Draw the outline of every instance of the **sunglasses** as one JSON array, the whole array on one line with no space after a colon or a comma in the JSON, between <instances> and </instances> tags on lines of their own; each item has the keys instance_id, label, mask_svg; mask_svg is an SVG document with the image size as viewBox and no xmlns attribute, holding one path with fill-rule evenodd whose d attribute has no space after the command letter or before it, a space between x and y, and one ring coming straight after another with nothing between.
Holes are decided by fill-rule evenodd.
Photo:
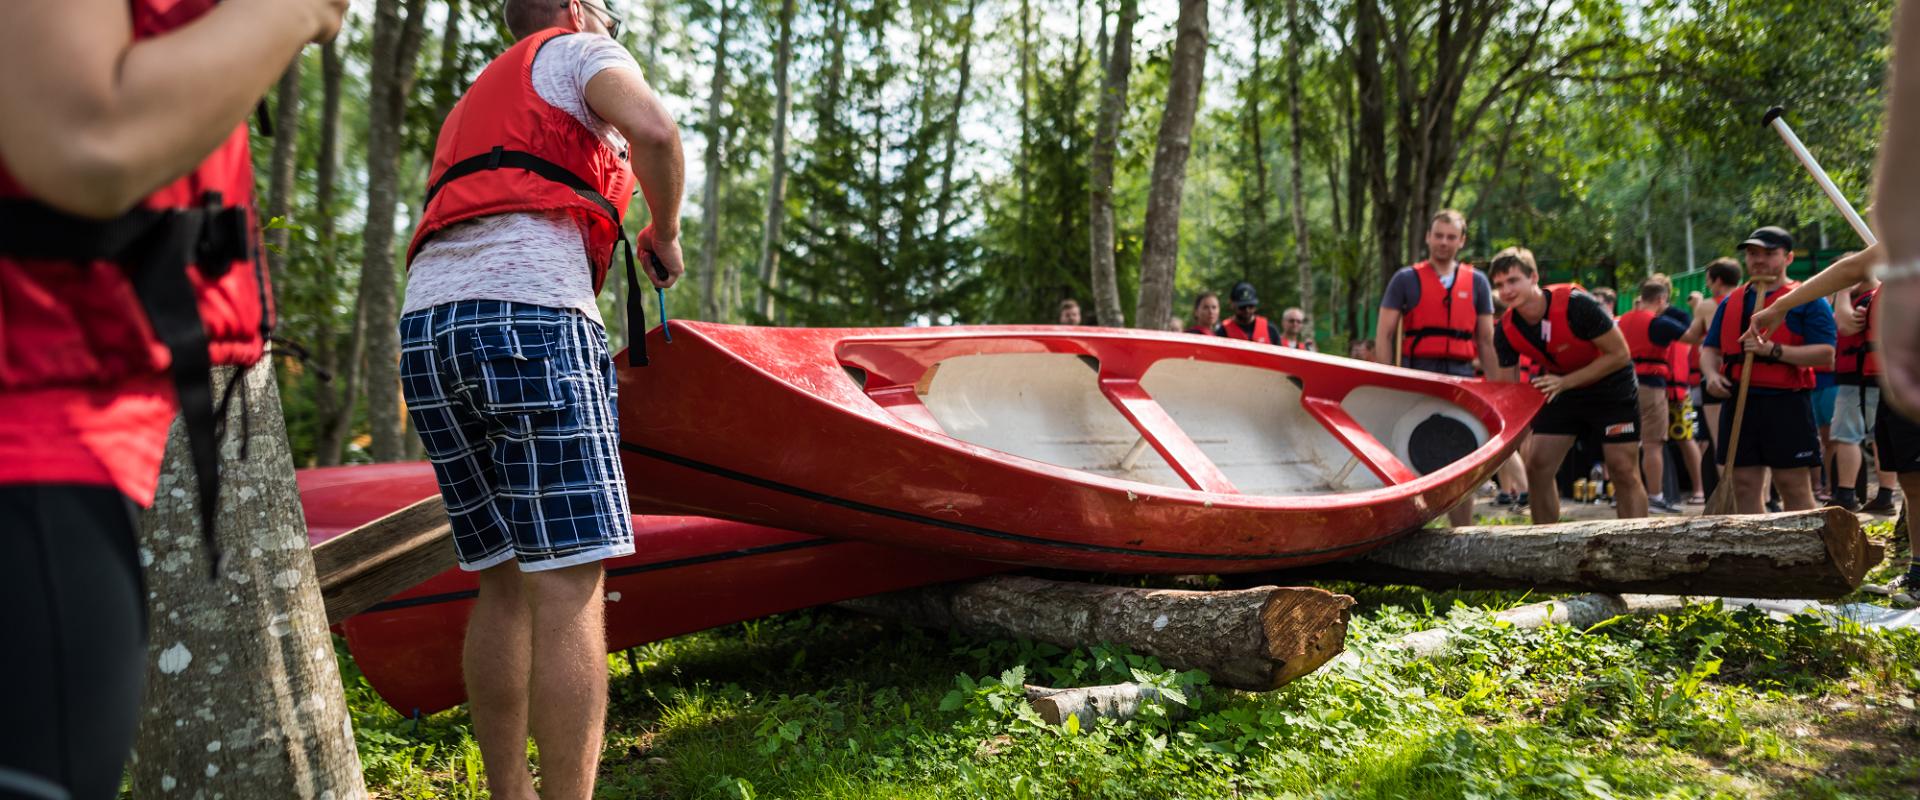
<instances>
[{"instance_id":1,"label":"sunglasses","mask_svg":"<svg viewBox=\"0 0 1920 800\"><path fill-rule=\"evenodd\" d=\"M602 18L607 28L610 37L618 38L620 32L624 22L622 18L606 7L586 0L580 0L580 4L584 7L590 9Z\"/></svg>"}]
</instances>

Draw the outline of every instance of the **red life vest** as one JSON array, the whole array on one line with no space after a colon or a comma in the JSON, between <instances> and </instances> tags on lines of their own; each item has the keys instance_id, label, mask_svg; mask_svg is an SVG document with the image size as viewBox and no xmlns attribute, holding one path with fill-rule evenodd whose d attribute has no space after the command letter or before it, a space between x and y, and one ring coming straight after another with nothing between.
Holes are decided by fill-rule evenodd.
<instances>
[{"instance_id":1,"label":"red life vest","mask_svg":"<svg viewBox=\"0 0 1920 800\"><path fill-rule=\"evenodd\" d=\"M541 99L532 82L532 65L543 44L571 32L553 27L525 37L492 61L453 107L438 134L424 211L406 255L409 266L430 237L454 224L486 216L532 212L566 212L581 230L596 292L602 288L616 245L628 244L627 267L630 286L640 287L633 269L632 254L621 224L636 181L625 151L613 149L575 117ZM639 291L629 297L630 330L645 331ZM644 363L644 337L635 336L630 351L636 363Z\"/></svg>"},{"instance_id":2,"label":"red life vest","mask_svg":"<svg viewBox=\"0 0 1920 800\"><path fill-rule=\"evenodd\" d=\"M1667 357L1670 368L1670 377L1667 389L1669 399L1674 402L1685 402L1688 398L1688 387L1693 378L1693 360L1696 348L1677 340L1669 344Z\"/></svg>"},{"instance_id":3,"label":"red life vest","mask_svg":"<svg viewBox=\"0 0 1920 800\"><path fill-rule=\"evenodd\" d=\"M1571 284L1558 284L1545 287L1547 307L1543 320L1542 339L1537 341L1523 332L1517 313L1517 304L1506 311L1499 326L1500 332L1518 354L1540 366L1545 374L1566 375L1588 365L1599 356L1599 348L1588 340L1581 339L1572 333L1567 316L1567 309L1572 293L1577 287Z\"/></svg>"},{"instance_id":4,"label":"red life vest","mask_svg":"<svg viewBox=\"0 0 1920 800\"><path fill-rule=\"evenodd\" d=\"M1201 326L1195 325L1185 329L1185 333L1209 336L1215 335L1215 331Z\"/></svg>"},{"instance_id":5,"label":"red life vest","mask_svg":"<svg viewBox=\"0 0 1920 800\"><path fill-rule=\"evenodd\" d=\"M1405 347L1404 353L1407 357L1470 361L1476 358L1475 332L1477 317L1474 301L1473 266L1463 263L1456 265L1452 289L1443 286L1436 271L1429 262L1423 261L1411 267L1420 283L1420 299L1406 314L1403 324Z\"/></svg>"},{"instance_id":6,"label":"red life vest","mask_svg":"<svg viewBox=\"0 0 1920 800\"><path fill-rule=\"evenodd\" d=\"M1737 384L1740 378L1742 360L1740 339L1746 328L1745 296L1753 289L1747 288L1729 294L1722 304L1721 334L1719 344L1727 365L1726 376ZM1750 385L1768 388L1795 390L1811 389L1816 384L1812 368L1787 364L1756 354ZM1783 323L1777 330L1769 332L1771 340L1784 346L1800 345L1805 340ZM1771 305L1798 284L1782 280L1768 293L1758 307L1763 308Z\"/></svg>"},{"instance_id":7,"label":"red life vest","mask_svg":"<svg viewBox=\"0 0 1920 800\"><path fill-rule=\"evenodd\" d=\"M1309 350L1311 349L1306 339L1295 340L1282 334L1278 339L1276 343L1281 347L1290 349Z\"/></svg>"},{"instance_id":8,"label":"red life vest","mask_svg":"<svg viewBox=\"0 0 1920 800\"><path fill-rule=\"evenodd\" d=\"M1871 334L1874 317L1873 306L1878 290L1877 286L1874 290L1852 298L1852 302L1856 311L1867 315L1868 326L1858 333L1839 336L1836 343L1836 354L1833 372L1837 375L1849 375L1857 377L1874 376L1879 375L1879 365Z\"/></svg>"},{"instance_id":9,"label":"red life vest","mask_svg":"<svg viewBox=\"0 0 1920 800\"><path fill-rule=\"evenodd\" d=\"M1526 355L1520 355L1517 362L1516 369L1520 382L1529 384L1540 374L1535 361Z\"/></svg>"},{"instance_id":10,"label":"red life vest","mask_svg":"<svg viewBox=\"0 0 1920 800\"><path fill-rule=\"evenodd\" d=\"M1650 337L1650 325L1657 316L1654 312L1636 309L1620 316L1616 322L1628 344L1636 375L1668 381L1672 373L1667 346L1653 344Z\"/></svg>"},{"instance_id":11,"label":"red life vest","mask_svg":"<svg viewBox=\"0 0 1920 800\"><path fill-rule=\"evenodd\" d=\"M211 365L248 366L260 360L272 317L270 295L258 251L248 128L242 121L192 170L152 192L125 214L105 220L77 217L37 201L0 164L0 402L0 414L53 426L35 464L0 474L0 482L111 484L143 504L151 501L174 403L181 408L200 485L203 526L209 534L217 500L217 447L210 379ZM129 0L133 40L151 39L186 25L214 7L216 0ZM158 447L148 446L154 409L167 412L157 431ZM98 418L107 407L125 412L123 421Z\"/></svg>"},{"instance_id":12,"label":"red life vest","mask_svg":"<svg viewBox=\"0 0 1920 800\"><path fill-rule=\"evenodd\" d=\"M1229 317L1222 324L1222 328L1227 338L1238 338L1250 341L1274 343L1270 326L1269 320L1263 316L1256 316L1251 332L1240 326L1236 318Z\"/></svg>"}]
</instances>

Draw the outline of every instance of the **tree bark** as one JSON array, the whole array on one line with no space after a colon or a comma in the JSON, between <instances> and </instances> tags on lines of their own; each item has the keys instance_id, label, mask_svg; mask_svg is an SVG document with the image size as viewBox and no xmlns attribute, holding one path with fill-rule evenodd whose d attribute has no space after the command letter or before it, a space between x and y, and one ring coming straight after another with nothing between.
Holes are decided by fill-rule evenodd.
<instances>
[{"instance_id":1,"label":"tree bark","mask_svg":"<svg viewBox=\"0 0 1920 800\"><path fill-rule=\"evenodd\" d=\"M319 466L339 465L350 430L362 371L365 325L357 312L348 323L350 332L344 354L339 346L330 304L340 291L335 207L339 165L338 139L344 64L334 40L321 45L323 92L316 169L315 201L324 295L330 303L321 318L317 347L322 366L336 378L333 383L320 385L317 403L320 418L316 460Z\"/></svg>"},{"instance_id":2,"label":"tree bark","mask_svg":"<svg viewBox=\"0 0 1920 800\"><path fill-rule=\"evenodd\" d=\"M1137 717L1142 708L1163 703L1170 718L1184 718L1189 707L1169 700L1155 687L1131 683L1104 686L1058 689L1029 685L1025 687L1027 701L1049 725L1061 725L1069 718L1077 718L1080 730L1091 730L1098 719L1128 720Z\"/></svg>"},{"instance_id":3,"label":"tree bark","mask_svg":"<svg viewBox=\"0 0 1920 800\"><path fill-rule=\"evenodd\" d=\"M378 0L375 7L372 54L369 71L369 125L367 141L368 196L357 324L365 325L365 371L368 394L371 455L376 462L398 461L405 457L407 432L399 393L396 265L394 257L395 219L404 110L409 97L426 9L426 0L406 0L406 18L400 16L400 0Z\"/></svg>"},{"instance_id":4,"label":"tree bark","mask_svg":"<svg viewBox=\"0 0 1920 800\"><path fill-rule=\"evenodd\" d=\"M271 274L285 274L291 240L289 228L298 148L301 108L301 77L302 57L297 54L281 77L275 95L273 143L269 171L266 214L268 220L279 219L282 225L265 232L266 253ZM276 307L281 307L278 297L282 283L275 283Z\"/></svg>"},{"instance_id":5,"label":"tree bark","mask_svg":"<svg viewBox=\"0 0 1920 800\"><path fill-rule=\"evenodd\" d=\"M1420 531L1359 558L1304 569L1247 576L1248 582L1301 581L1313 577L1449 588L1622 592L1770 598L1836 598L1855 591L1878 558L1853 515L1832 507L1810 511L1754 516L1669 517L1561 523L1556 525L1484 527Z\"/></svg>"},{"instance_id":6,"label":"tree bark","mask_svg":"<svg viewBox=\"0 0 1920 800\"><path fill-rule=\"evenodd\" d=\"M1095 138L1090 159L1090 220L1091 281L1098 323L1110 327L1124 327L1126 323L1118 289L1115 245L1115 222L1113 206L1114 160L1121 120L1124 112L1130 74L1134 24L1137 16L1137 0L1121 0L1099 99Z\"/></svg>"},{"instance_id":7,"label":"tree bark","mask_svg":"<svg viewBox=\"0 0 1920 800\"><path fill-rule=\"evenodd\" d=\"M1268 243L1268 221L1267 213L1269 192L1264 135L1264 122L1260 101L1266 87L1262 84L1264 73L1265 13L1261 7L1266 0L1249 0L1245 4L1252 31L1252 60L1247 81L1255 88L1247 94L1247 120L1250 152L1252 157L1250 168L1254 189L1250 202L1242 209L1247 261L1243 266L1243 279L1254 280L1256 269L1264 270L1271 253Z\"/></svg>"},{"instance_id":8,"label":"tree bark","mask_svg":"<svg viewBox=\"0 0 1920 800\"><path fill-rule=\"evenodd\" d=\"M962 41L958 65L958 81L948 121L939 192L935 217L937 226L936 241L944 244L948 237L952 220L950 215L953 198L953 174L957 159L958 146L961 139L961 119L970 88L972 47L975 39L973 31L978 0L969 0L961 31Z\"/></svg>"},{"instance_id":9,"label":"tree bark","mask_svg":"<svg viewBox=\"0 0 1920 800\"><path fill-rule=\"evenodd\" d=\"M1205 670L1216 684L1254 691L1272 690L1318 668L1342 649L1352 598L1317 589L1265 587L1219 592L1138 589L1005 576L846 601L841 606L922 626L951 628L982 636L1030 638L1069 647L1115 642L1157 657L1170 668Z\"/></svg>"},{"instance_id":10,"label":"tree bark","mask_svg":"<svg viewBox=\"0 0 1920 800\"><path fill-rule=\"evenodd\" d=\"M135 797L365 798L347 707L307 541L274 372L264 361L241 375L230 369L216 369L215 394L230 380L243 380L243 402L234 402L222 451L223 500L216 525L223 548L231 556L226 572L212 580L199 525L198 494L182 427L177 421L171 432L154 506L143 515L141 525L151 624L148 681L132 771L132 792ZM241 425L242 408L251 410L251 425Z\"/></svg>"},{"instance_id":11,"label":"tree bark","mask_svg":"<svg viewBox=\"0 0 1920 800\"><path fill-rule=\"evenodd\" d=\"M1310 338L1314 329L1315 292L1311 259L1310 234L1307 222L1303 181L1303 126L1301 118L1301 41L1306 35L1299 25L1298 0L1288 0L1287 11L1288 112L1289 116L1291 169L1291 214L1295 237L1297 283L1300 306L1306 318L1305 332Z\"/></svg>"},{"instance_id":12,"label":"tree bark","mask_svg":"<svg viewBox=\"0 0 1920 800\"><path fill-rule=\"evenodd\" d=\"M761 286L759 316L770 323L773 319L781 245L781 227L786 214L785 203L787 121L791 106L789 74L792 46L792 24L794 13L794 0L782 0L779 21L780 28L775 70L776 84L776 101L767 212L759 270Z\"/></svg>"},{"instance_id":13,"label":"tree bark","mask_svg":"<svg viewBox=\"0 0 1920 800\"><path fill-rule=\"evenodd\" d=\"M720 205L720 186L722 178L722 142L725 123L722 118L723 102L728 78L727 53L729 30L729 14L726 0L721 0L715 49L714 67L707 110L705 170L703 197L704 231L701 257L703 320L721 322L723 311L722 293L725 283L716 272L721 220Z\"/></svg>"},{"instance_id":14,"label":"tree bark","mask_svg":"<svg viewBox=\"0 0 1920 800\"><path fill-rule=\"evenodd\" d=\"M1178 259L1180 206L1187 160L1191 149L1191 135L1205 68L1208 37L1207 3L1203 0L1181 0L1166 105L1160 125L1146 213L1139 293L1134 326L1150 330L1164 330L1170 317Z\"/></svg>"}]
</instances>

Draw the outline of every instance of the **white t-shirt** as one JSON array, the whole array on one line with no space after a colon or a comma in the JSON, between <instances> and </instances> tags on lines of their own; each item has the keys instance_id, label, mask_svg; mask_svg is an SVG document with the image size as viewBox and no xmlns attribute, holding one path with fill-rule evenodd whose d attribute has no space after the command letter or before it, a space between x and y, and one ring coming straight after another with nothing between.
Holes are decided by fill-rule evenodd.
<instances>
[{"instance_id":1,"label":"white t-shirt","mask_svg":"<svg viewBox=\"0 0 1920 800\"><path fill-rule=\"evenodd\" d=\"M603 324L593 289L590 263L581 231L565 212L548 213L510 213L474 219L443 229L421 248L410 268L402 314L461 300L506 300L554 308L575 309ZM536 55L531 78L539 98L579 120L611 147L624 151L627 142L615 127L591 112L584 95L587 83L604 69L641 70L633 57L617 41L602 35L572 34L552 38ZM619 205L629 198L608 198Z\"/></svg>"}]
</instances>

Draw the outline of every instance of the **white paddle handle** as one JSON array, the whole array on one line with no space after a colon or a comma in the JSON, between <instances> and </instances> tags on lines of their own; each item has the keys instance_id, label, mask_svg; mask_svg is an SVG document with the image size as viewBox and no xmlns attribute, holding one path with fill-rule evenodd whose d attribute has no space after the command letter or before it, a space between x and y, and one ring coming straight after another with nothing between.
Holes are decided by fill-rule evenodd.
<instances>
[{"instance_id":1,"label":"white paddle handle","mask_svg":"<svg viewBox=\"0 0 1920 800\"><path fill-rule=\"evenodd\" d=\"M1865 243L1870 246L1877 243L1877 238L1844 195L1840 191L1784 119L1784 109L1777 106L1767 112L1764 122L1775 130L1818 184L1832 204L1838 209Z\"/></svg>"}]
</instances>

